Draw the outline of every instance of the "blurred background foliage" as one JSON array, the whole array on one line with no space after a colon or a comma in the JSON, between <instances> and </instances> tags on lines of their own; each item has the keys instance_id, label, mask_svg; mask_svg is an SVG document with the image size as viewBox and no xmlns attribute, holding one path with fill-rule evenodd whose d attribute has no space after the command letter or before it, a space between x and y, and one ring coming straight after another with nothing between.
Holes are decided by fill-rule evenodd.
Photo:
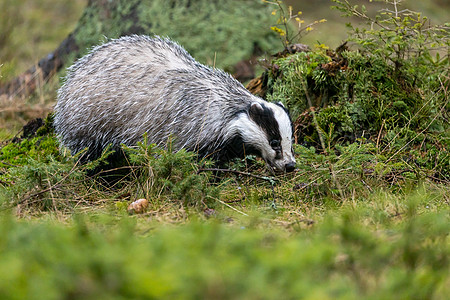
<instances>
[{"instance_id":1,"label":"blurred background foliage","mask_svg":"<svg viewBox=\"0 0 450 300\"><path fill-rule=\"evenodd\" d=\"M417 208L431 200L418 194L408 199L397 199L401 203L396 217L386 215L382 202L378 208L363 206L352 208L348 206L338 213L330 210L313 230L297 230L290 233L264 226L256 217L250 218L254 222L241 222L241 226L224 226L213 221L195 221L179 226L160 226L143 218L122 218L100 215L87 217L78 215L65 226L51 219L36 221L18 221L7 215L0 217L0 298L5 299L258 299L428 299L444 300L449 293L448 268L448 218L443 214L417 213ZM399 224L398 219L406 219Z\"/></svg>"},{"instance_id":2,"label":"blurred background foliage","mask_svg":"<svg viewBox=\"0 0 450 300\"><path fill-rule=\"evenodd\" d=\"M2 0L0 3L0 64L2 64L0 80L7 80L14 76L23 72L55 49L74 28L87 2L86 0L61 1L35 0Z\"/></svg>"},{"instance_id":3,"label":"blurred background foliage","mask_svg":"<svg viewBox=\"0 0 450 300\"><path fill-rule=\"evenodd\" d=\"M5 81L23 72L55 49L59 44L70 32L74 30L87 4L86 0L61 1L55 0L1 0L0 5L0 59L2 80ZM346 37L347 30L339 12L329 8L333 3L329 0L304 1L300 0L287 0L285 5L292 5L294 10L303 12L302 16L308 24L315 20L325 18L327 22L316 27L313 34L306 35L301 42L308 44L319 42L334 48L338 46ZM443 23L449 21L448 11L450 10L450 2L445 0L425 0L421 1L405 0L402 5L413 10L422 12L426 15L435 23ZM356 4L366 4L371 13L382 7L382 4L373 3L369 6L369 0L351 1ZM214 57L211 53L207 63L213 64ZM226 60L226 57L219 56L218 60ZM208 24L197 24L201 26L208 26ZM268 29L273 24L267 24ZM280 42L279 48L284 47Z\"/></svg>"},{"instance_id":4,"label":"blurred background foliage","mask_svg":"<svg viewBox=\"0 0 450 300\"><path fill-rule=\"evenodd\" d=\"M346 39L346 34L348 30L345 25L344 21L341 17L341 13L335 10L329 10L330 6L335 5L329 0L317 0L313 1L303 0L285 0L286 5L291 5L295 11L303 11L302 17L305 19L305 23L310 23L315 20L323 18L327 19L326 23L314 29L314 33L306 36L302 42L308 44L319 42L329 46L335 48ZM450 9L450 1L444 0L405 0L401 2L402 8L407 8L415 11L420 12L429 17L433 24L441 24L450 21L449 11ZM364 5L367 7L369 15L374 16L378 10L387 6L382 2L375 0L355 0L350 3L361 6ZM353 24L357 26L359 21L355 18L351 20L346 20L346 22L357 22Z\"/></svg>"}]
</instances>

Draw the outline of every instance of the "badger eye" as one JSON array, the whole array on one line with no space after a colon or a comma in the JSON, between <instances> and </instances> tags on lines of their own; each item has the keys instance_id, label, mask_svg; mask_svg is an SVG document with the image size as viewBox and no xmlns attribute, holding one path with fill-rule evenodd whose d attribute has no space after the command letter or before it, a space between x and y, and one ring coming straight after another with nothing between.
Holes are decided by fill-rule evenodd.
<instances>
[{"instance_id":1,"label":"badger eye","mask_svg":"<svg viewBox=\"0 0 450 300\"><path fill-rule=\"evenodd\" d=\"M282 158L281 145L281 144L280 140L277 140L275 139L270 141L270 145L272 148L272 149L276 151L276 155L275 158L278 159Z\"/></svg>"},{"instance_id":2,"label":"badger eye","mask_svg":"<svg viewBox=\"0 0 450 300\"><path fill-rule=\"evenodd\" d=\"M274 140L276 139L270 141L270 145L272 148L276 148L280 147L281 143L280 145L280 140Z\"/></svg>"}]
</instances>

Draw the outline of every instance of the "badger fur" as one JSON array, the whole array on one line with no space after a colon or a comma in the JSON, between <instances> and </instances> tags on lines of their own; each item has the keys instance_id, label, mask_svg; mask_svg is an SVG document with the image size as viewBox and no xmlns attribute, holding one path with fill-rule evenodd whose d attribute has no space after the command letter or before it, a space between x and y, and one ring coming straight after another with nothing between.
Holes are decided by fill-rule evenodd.
<instances>
[{"instance_id":1,"label":"badger fur","mask_svg":"<svg viewBox=\"0 0 450 300\"><path fill-rule=\"evenodd\" d=\"M166 38L133 35L116 39L95 48L69 68L65 82L58 92L54 123L57 134L62 144L69 148L73 155L88 147L87 159L96 159L110 143L117 149L121 144L133 146L147 133L148 141L163 146L168 142L169 138L173 138L172 146L174 150L185 149L197 152L200 156L222 161L251 154L259 155L276 171L292 171L295 167L292 145L293 130L290 118L285 108L280 104L270 103L251 94L239 82L223 71L205 66L197 62L178 44Z\"/></svg>"}]
</instances>

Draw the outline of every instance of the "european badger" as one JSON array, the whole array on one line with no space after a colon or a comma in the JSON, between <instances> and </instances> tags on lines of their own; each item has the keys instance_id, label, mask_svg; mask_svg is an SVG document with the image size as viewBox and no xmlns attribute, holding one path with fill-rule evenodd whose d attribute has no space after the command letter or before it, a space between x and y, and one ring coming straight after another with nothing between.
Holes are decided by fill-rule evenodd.
<instances>
[{"instance_id":1,"label":"european badger","mask_svg":"<svg viewBox=\"0 0 450 300\"><path fill-rule=\"evenodd\" d=\"M250 154L259 155L276 171L292 171L296 167L292 147L292 124L286 109L280 104L269 103L251 94L239 82L223 71L205 66L197 62L178 44L166 38L133 35L116 39L95 48L69 68L65 82L58 92L58 99L55 109L55 128L61 142L75 154L88 147L87 159L96 159L105 147L111 143L116 149L122 144L133 146L147 133L149 142L163 146L173 135L173 149L177 150L182 148L199 153L200 157L210 157L220 162Z\"/></svg>"}]
</instances>

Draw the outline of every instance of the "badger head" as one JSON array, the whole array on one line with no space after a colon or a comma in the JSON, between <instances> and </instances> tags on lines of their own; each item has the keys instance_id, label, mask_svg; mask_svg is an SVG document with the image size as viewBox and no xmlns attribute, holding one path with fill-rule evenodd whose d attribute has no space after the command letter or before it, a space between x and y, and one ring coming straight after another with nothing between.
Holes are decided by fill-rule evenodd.
<instances>
[{"instance_id":1,"label":"badger head","mask_svg":"<svg viewBox=\"0 0 450 300\"><path fill-rule=\"evenodd\" d=\"M246 154L255 154L263 158L272 169L279 172L290 172L294 170L296 162L293 153L292 143L293 137L293 129L291 120L287 111L281 103L270 103L262 101L255 101L247 108L245 112L240 113L232 124L233 132L238 137L241 143L240 147L243 147Z\"/></svg>"}]
</instances>

